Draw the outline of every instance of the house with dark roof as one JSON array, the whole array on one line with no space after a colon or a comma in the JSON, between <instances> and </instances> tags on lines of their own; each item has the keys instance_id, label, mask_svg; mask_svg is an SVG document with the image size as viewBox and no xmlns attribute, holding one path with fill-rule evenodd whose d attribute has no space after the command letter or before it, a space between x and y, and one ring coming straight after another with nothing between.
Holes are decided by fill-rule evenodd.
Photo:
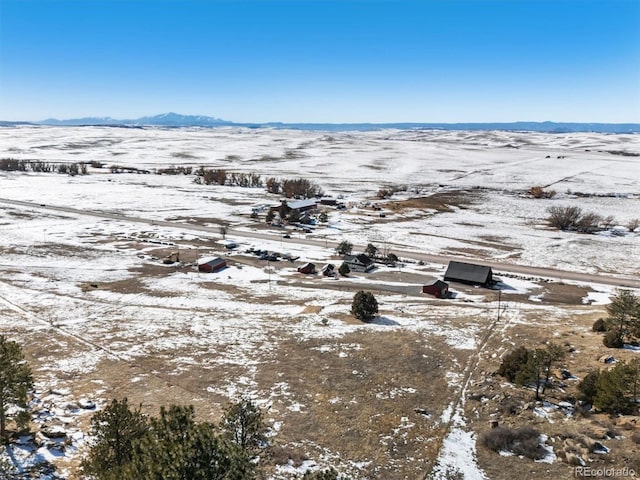
<instances>
[{"instance_id":1,"label":"house with dark roof","mask_svg":"<svg viewBox=\"0 0 640 480\"><path fill-rule=\"evenodd\" d=\"M364 254L360 254L356 255L345 255L343 259L344 261L352 272L367 272L374 268L374 262L371 258Z\"/></svg>"},{"instance_id":2,"label":"house with dark roof","mask_svg":"<svg viewBox=\"0 0 640 480\"><path fill-rule=\"evenodd\" d=\"M435 296L437 298L448 298L449 295L448 284L438 279L434 279L425 283L422 288L422 292Z\"/></svg>"},{"instance_id":3,"label":"house with dark roof","mask_svg":"<svg viewBox=\"0 0 640 480\"><path fill-rule=\"evenodd\" d=\"M475 285L489 286L494 283L491 268L487 266L462 262L450 261L444 276L444 280Z\"/></svg>"}]
</instances>

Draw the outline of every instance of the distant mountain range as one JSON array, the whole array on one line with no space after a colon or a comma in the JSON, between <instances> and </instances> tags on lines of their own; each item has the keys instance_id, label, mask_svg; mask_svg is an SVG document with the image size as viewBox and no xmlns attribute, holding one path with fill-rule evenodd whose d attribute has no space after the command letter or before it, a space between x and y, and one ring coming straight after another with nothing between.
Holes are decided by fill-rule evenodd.
<instances>
[{"instance_id":1,"label":"distant mountain range","mask_svg":"<svg viewBox=\"0 0 640 480\"><path fill-rule=\"evenodd\" d=\"M183 115L172 112L154 116L147 116L135 119L116 119L109 117L89 117L74 119L60 120L52 118L35 122L14 122L0 121L0 126L35 125L140 127L150 126L173 127L211 127L230 126L256 128L264 127L290 129L334 131L366 131L382 129L429 129L452 130L491 130L526 131L556 133L585 132L612 133L640 133L640 124L636 123L613 124L607 123L528 122L494 123L283 123L279 122L257 123L238 123L214 117L194 115Z\"/></svg>"}]
</instances>

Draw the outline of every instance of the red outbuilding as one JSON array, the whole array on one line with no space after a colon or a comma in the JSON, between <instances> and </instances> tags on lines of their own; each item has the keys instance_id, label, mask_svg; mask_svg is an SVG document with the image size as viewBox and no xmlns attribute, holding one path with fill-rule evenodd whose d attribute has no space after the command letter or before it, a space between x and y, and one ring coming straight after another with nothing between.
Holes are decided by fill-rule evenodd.
<instances>
[{"instance_id":1,"label":"red outbuilding","mask_svg":"<svg viewBox=\"0 0 640 480\"><path fill-rule=\"evenodd\" d=\"M422 288L422 292L433 295L437 298L447 298L449 294L448 285L447 283L437 279L425 284Z\"/></svg>"},{"instance_id":2,"label":"red outbuilding","mask_svg":"<svg viewBox=\"0 0 640 480\"><path fill-rule=\"evenodd\" d=\"M227 264L225 260L219 257L206 257L198 260L197 263L198 267L198 271L203 272L209 273L221 270L227 266Z\"/></svg>"}]
</instances>

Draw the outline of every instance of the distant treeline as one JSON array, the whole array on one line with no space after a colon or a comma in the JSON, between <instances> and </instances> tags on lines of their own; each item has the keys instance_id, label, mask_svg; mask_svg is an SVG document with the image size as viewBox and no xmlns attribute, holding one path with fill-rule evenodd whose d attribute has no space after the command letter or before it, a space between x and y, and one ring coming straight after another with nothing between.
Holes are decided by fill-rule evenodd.
<instances>
[{"instance_id":1,"label":"distant treeline","mask_svg":"<svg viewBox=\"0 0 640 480\"><path fill-rule=\"evenodd\" d=\"M288 198L311 198L323 196L324 192L318 184L305 178L298 178L290 179L284 178L268 177L264 181L260 175L255 173L231 172L224 169L208 169L202 166L194 170L191 166L172 166L151 171L134 167L114 164L109 166L109 171L114 174L127 173L169 175L188 175L195 174L194 182L198 184L210 185L214 184L226 186L234 186L248 188L265 188L270 193L284 196ZM80 163L48 163L43 161L23 160L4 158L0 160L0 171L10 171L52 173L57 173L73 175L88 175L88 166L99 169L105 167L103 163L95 161Z\"/></svg>"},{"instance_id":2,"label":"distant treeline","mask_svg":"<svg viewBox=\"0 0 640 480\"><path fill-rule=\"evenodd\" d=\"M88 174L87 165L83 163L50 163L42 161L21 160L10 158L2 158L0 161L0 171L15 171L26 172L28 171L42 173L53 173L68 174L72 176L81 174L84 175Z\"/></svg>"},{"instance_id":3,"label":"distant treeline","mask_svg":"<svg viewBox=\"0 0 640 480\"><path fill-rule=\"evenodd\" d=\"M229 172L223 169L207 169L201 167L195 171L196 178L194 181L199 184L209 185L213 184L251 188L259 188L266 187L267 191L274 194L283 194L286 198L310 198L322 196L324 192L316 183L304 178L287 179L285 178L268 177L263 181L260 175L253 173L245 173Z\"/></svg>"}]
</instances>

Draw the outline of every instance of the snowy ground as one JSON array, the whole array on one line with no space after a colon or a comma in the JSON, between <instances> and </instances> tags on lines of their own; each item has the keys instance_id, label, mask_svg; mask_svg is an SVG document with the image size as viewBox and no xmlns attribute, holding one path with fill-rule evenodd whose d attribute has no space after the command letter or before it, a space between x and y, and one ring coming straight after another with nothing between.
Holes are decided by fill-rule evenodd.
<instances>
[{"instance_id":1,"label":"snowy ground","mask_svg":"<svg viewBox=\"0 0 640 480\"><path fill-rule=\"evenodd\" d=\"M204 415L216 415L221 401L246 394L268 407L274 439L314 409L314 400L294 392L294 377L264 380L264 371L283 354L280 348L293 342L313 346L309 354L349 367L355 385L370 373L355 361L366 354L366 336L409 334L417 344L451 347L440 376L446 401L437 405L423 428L412 418L398 414L393 428L380 433L380 444L390 451L387 467L407 472L422 465L397 445L430 444L447 427L438 459L439 471L463 471L467 478L485 478L475 461L475 436L464 421L464 378L474 371L464 360L479 349L488 321L498 310L495 291L457 287L455 299L446 303L404 291L442 273L442 266L407 264L400 270L380 266L376 272L337 280L315 276L302 278L294 267L308 260L319 265L336 260L331 249L280 241L239 238L239 251L227 252L215 234L2 204L0 215L0 332L27 342L38 380L39 402L49 402L56 417L68 418L69 445L48 454L35 445L24 446L23 466L40 457L54 460L63 472L74 467L85 440L87 412L57 405L92 397L99 406L116 395L129 394L152 406L159 388L169 400L195 402ZM97 161L151 170L172 165L206 166L269 176L310 178L350 207L343 211L329 210L329 227L316 228L309 236L442 253L475 256L509 262L636 277L640 272L640 234L584 235L549 230L543 223L548 205L573 205L614 217L622 226L640 215L640 163L636 157L613 154L607 151L640 152L640 136L626 135L392 131L332 133L258 129L149 129L20 127L0 129L0 157L59 162ZM280 201L260 189L196 185L191 175L111 174L108 169L91 168L88 176L0 172L0 198L123 214L154 220L174 220L214 225L223 220L246 231L255 228L249 217L252 206ZM509 316L514 325L542 312L558 312L545 299L553 286L533 279L503 277L503 302L512 303ZM308 445L309 452L323 452L297 465L280 466L272 478L289 478L296 473L332 462L357 479L380 471L368 458L341 455L326 445ZM392 201L465 190L470 203L450 205L446 212L414 207L395 210L373 198L380 187L392 184L408 187ZM158 247L198 256L221 255L229 259L230 267L211 275L200 274L190 266L163 266L156 256ZM369 387L368 394L382 405L427 398L417 385L392 377ZM367 325L349 320L350 303L356 288L372 289L381 301L380 317ZM241 253L250 245L301 257L297 262L266 263ZM607 303L613 289L595 285L586 289L580 303L597 307ZM344 412L361 400L337 394L322 400L325 406ZM549 186L559 192L553 200L535 200L524 194L533 185ZM385 221L366 205L380 202ZM45 393L78 386L58 398Z\"/></svg>"}]
</instances>

